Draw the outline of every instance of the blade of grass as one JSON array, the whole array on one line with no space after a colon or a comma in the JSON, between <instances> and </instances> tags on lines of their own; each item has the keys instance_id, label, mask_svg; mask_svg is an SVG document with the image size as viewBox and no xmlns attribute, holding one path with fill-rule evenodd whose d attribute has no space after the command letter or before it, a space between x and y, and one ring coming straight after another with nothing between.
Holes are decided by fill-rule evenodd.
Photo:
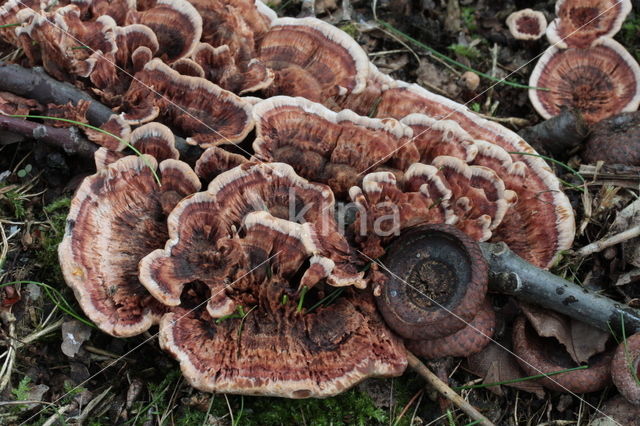
<instances>
[{"instance_id":1,"label":"blade of grass","mask_svg":"<svg viewBox=\"0 0 640 426\"><path fill-rule=\"evenodd\" d=\"M146 166L150 169L159 186L161 186L161 182L158 174L151 164L143 154L127 141L118 136L98 127L85 123L74 120L64 118L25 114L3 114L8 117L15 118L25 118L49 120L60 121L91 129L98 132L106 135L112 137L132 150L137 156L141 157Z\"/></svg>"},{"instance_id":2,"label":"blade of grass","mask_svg":"<svg viewBox=\"0 0 640 426\"><path fill-rule=\"evenodd\" d=\"M461 390L474 389L490 387L501 385L511 384L516 383L543 378L556 375L578 370L588 369L589 367L585 365L572 368L531 376L503 381L499 382L480 384L475 385L461 386L453 388L455 391Z\"/></svg>"},{"instance_id":3,"label":"blade of grass","mask_svg":"<svg viewBox=\"0 0 640 426\"><path fill-rule=\"evenodd\" d=\"M24 280L14 281L0 284L0 288L12 285L23 284L33 284L42 287L47 295L59 309L80 322L93 328L98 328L93 323L87 320L78 314L60 292L60 291L49 285L41 282Z\"/></svg>"},{"instance_id":4,"label":"blade of grass","mask_svg":"<svg viewBox=\"0 0 640 426\"><path fill-rule=\"evenodd\" d=\"M17 22L16 23L12 23L8 24L0 25L0 29L3 28L5 28L19 26L22 24Z\"/></svg>"},{"instance_id":5,"label":"blade of grass","mask_svg":"<svg viewBox=\"0 0 640 426\"><path fill-rule=\"evenodd\" d=\"M344 287L340 287L335 289L332 292L316 303L307 310L307 313L310 313L324 303L326 307L327 306L333 302L344 290Z\"/></svg>"},{"instance_id":6,"label":"blade of grass","mask_svg":"<svg viewBox=\"0 0 640 426\"><path fill-rule=\"evenodd\" d=\"M511 86L516 88L527 89L532 89L546 91L550 90L547 88L534 87L498 78L476 70L445 55L417 40L397 29L390 24L382 20L378 20L377 22L388 30L421 48L428 51L435 56L443 60L461 68L467 71L471 71L482 77L495 82Z\"/></svg>"},{"instance_id":7,"label":"blade of grass","mask_svg":"<svg viewBox=\"0 0 640 426\"><path fill-rule=\"evenodd\" d=\"M300 294L300 298L297 307L296 312L301 312L302 310L303 305L305 296L309 289L309 288L305 286L301 288Z\"/></svg>"}]
</instances>

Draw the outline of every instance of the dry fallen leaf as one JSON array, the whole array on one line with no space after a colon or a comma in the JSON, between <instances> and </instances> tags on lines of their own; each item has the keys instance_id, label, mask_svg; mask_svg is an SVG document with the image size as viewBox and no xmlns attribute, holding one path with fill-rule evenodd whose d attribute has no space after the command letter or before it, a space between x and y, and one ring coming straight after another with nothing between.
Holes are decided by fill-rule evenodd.
<instances>
[{"instance_id":1,"label":"dry fallen leaf","mask_svg":"<svg viewBox=\"0 0 640 426\"><path fill-rule=\"evenodd\" d=\"M552 337L558 340L564 347L574 361L579 364L587 362L590 357L605 350L605 346L611 335L582 322L568 318L558 313L535 306L522 304L522 309L527 318L538 334L543 337Z\"/></svg>"},{"instance_id":2,"label":"dry fallen leaf","mask_svg":"<svg viewBox=\"0 0 640 426\"><path fill-rule=\"evenodd\" d=\"M90 337L91 332L91 328L84 324L76 320L73 320L62 323L62 338L63 340L61 346L62 352L67 356L71 358L75 357L83 343Z\"/></svg>"},{"instance_id":3,"label":"dry fallen leaf","mask_svg":"<svg viewBox=\"0 0 640 426\"><path fill-rule=\"evenodd\" d=\"M467 358L468 367L471 372L476 375L483 378L483 383L496 383L526 377L526 373L522 371L513 356L495 343L491 341L482 351ZM527 380L506 385L520 390L536 394L540 398L544 397L544 391L542 386L534 380ZM487 389L502 397L503 392L500 386L494 386Z\"/></svg>"}]
</instances>

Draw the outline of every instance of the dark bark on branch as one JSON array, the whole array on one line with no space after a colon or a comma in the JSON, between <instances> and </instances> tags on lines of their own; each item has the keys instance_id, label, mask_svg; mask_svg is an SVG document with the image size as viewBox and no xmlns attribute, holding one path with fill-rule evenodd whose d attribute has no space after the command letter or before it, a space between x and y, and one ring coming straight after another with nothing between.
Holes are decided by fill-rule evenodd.
<instances>
[{"instance_id":1,"label":"dark bark on branch","mask_svg":"<svg viewBox=\"0 0 640 426\"><path fill-rule=\"evenodd\" d=\"M7 91L17 95L36 100L42 104L52 103L59 104L65 104L70 101L75 105L80 100L91 101L90 107L87 112L87 118L92 125L99 126L108 120L113 112L110 108L102 104L78 88L68 83L58 81L48 75L39 67L31 69L22 67L18 65L0 62L0 91ZM182 159L192 164L197 160L202 152L201 148L187 144L183 138L176 136L176 147L180 153ZM66 151L71 152L73 146L67 144ZM52 144L52 139L42 140Z\"/></svg>"},{"instance_id":2,"label":"dark bark on branch","mask_svg":"<svg viewBox=\"0 0 640 426\"><path fill-rule=\"evenodd\" d=\"M0 115L0 130L12 133L17 134L61 148L68 154L74 154L83 157L92 157L98 146L86 139L80 131L76 127L66 128L57 128L22 119L9 117Z\"/></svg>"},{"instance_id":3,"label":"dark bark on branch","mask_svg":"<svg viewBox=\"0 0 640 426\"><path fill-rule=\"evenodd\" d=\"M618 336L622 336L622 328L623 324L627 336L640 331L640 311L624 305L606 297L593 293L582 287L561 278L545 270L535 267L515 254L503 243L494 244L490 243L481 243L480 245L490 269L489 283L492 290L512 295L521 300L533 303L569 316L576 319L608 332L614 331Z\"/></svg>"},{"instance_id":4,"label":"dark bark on branch","mask_svg":"<svg viewBox=\"0 0 640 426\"><path fill-rule=\"evenodd\" d=\"M566 158L568 154L585 140L589 133L589 128L578 111L566 109L559 115L533 126L525 128L517 133L540 153L548 153L557 158Z\"/></svg>"}]
</instances>

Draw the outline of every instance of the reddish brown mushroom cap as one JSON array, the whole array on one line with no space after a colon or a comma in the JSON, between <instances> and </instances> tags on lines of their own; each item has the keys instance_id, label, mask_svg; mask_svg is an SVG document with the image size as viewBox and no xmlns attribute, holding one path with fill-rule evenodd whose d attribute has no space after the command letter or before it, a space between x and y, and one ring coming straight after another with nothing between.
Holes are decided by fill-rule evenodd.
<instances>
[{"instance_id":1,"label":"reddish brown mushroom cap","mask_svg":"<svg viewBox=\"0 0 640 426\"><path fill-rule=\"evenodd\" d=\"M253 145L256 158L266 161L281 161L291 164L301 176L314 181L328 184L339 197L344 196L351 186L358 184L367 172L390 168L401 171L419 159L419 154L410 139L412 135L411 129L392 119L386 120L372 119L360 116L348 110L335 113L320 105L303 98L294 98L279 96L267 99L255 105L253 109L257 137Z\"/></svg>"},{"instance_id":2,"label":"reddish brown mushroom cap","mask_svg":"<svg viewBox=\"0 0 640 426\"><path fill-rule=\"evenodd\" d=\"M94 130L90 128L84 128L84 131L88 139L103 147L113 151L122 151L127 145L110 135L114 135L123 140L128 140L131 134L131 128L129 125L120 115L112 114L107 122L100 126L100 129L111 134L108 134Z\"/></svg>"},{"instance_id":3,"label":"reddish brown mushroom cap","mask_svg":"<svg viewBox=\"0 0 640 426\"><path fill-rule=\"evenodd\" d=\"M276 73L275 81L268 91L269 95L279 95L302 96L315 102L323 102L332 97L349 93L358 94L364 90L369 69L368 56L352 38L332 25L314 18L280 18L273 21L271 29L260 42L259 59Z\"/></svg>"},{"instance_id":4,"label":"reddish brown mushroom cap","mask_svg":"<svg viewBox=\"0 0 640 426\"><path fill-rule=\"evenodd\" d=\"M529 97L534 107L539 114L547 119L560 113L562 107L579 109L587 122L597 122L617 113L636 110L640 102L640 67L630 54L616 41L607 38L598 40L590 47L584 49L572 48L562 50L552 46L548 48L538 62L531 75L528 85L550 89L544 90L529 89Z\"/></svg>"},{"instance_id":5,"label":"reddish brown mushroom cap","mask_svg":"<svg viewBox=\"0 0 640 426\"><path fill-rule=\"evenodd\" d=\"M636 405L640 405L640 388L637 377L638 365L640 357L640 334L634 334L618 345L615 352L611 365L611 372L613 381L616 387L623 396L631 403Z\"/></svg>"},{"instance_id":6,"label":"reddish brown mushroom cap","mask_svg":"<svg viewBox=\"0 0 640 426\"><path fill-rule=\"evenodd\" d=\"M202 78L181 75L156 57L146 64L143 70L137 73L134 80L123 98L126 113L123 117L133 123L144 123L155 119L159 115L188 135L187 143L207 147L222 143L235 143L243 140L253 127L253 121L251 117L251 104L243 99Z\"/></svg>"},{"instance_id":7,"label":"reddish brown mushroom cap","mask_svg":"<svg viewBox=\"0 0 640 426\"><path fill-rule=\"evenodd\" d=\"M168 219L170 238L165 247L149 254L140 264L140 279L151 293L165 305L178 306L185 284L198 279L211 288L212 294L219 290L233 269L233 263L228 258L235 258L233 242L229 240L242 226L247 215L254 211L266 210L275 218L285 218L292 222L292 233L300 234L310 256L327 257L327 262L319 262L326 266L325 276L329 285L364 287L363 273L359 273L351 263L353 259L349 245L343 236L339 234L333 214L333 195L327 186L311 183L297 176L290 165L278 163L247 163L219 175L210 183L207 191L193 195L179 203ZM209 315L219 315L221 305L231 306L219 298L208 302ZM305 221L304 229L295 228L296 222Z\"/></svg>"},{"instance_id":8,"label":"reddish brown mushroom cap","mask_svg":"<svg viewBox=\"0 0 640 426\"><path fill-rule=\"evenodd\" d=\"M545 33L547 29L547 22L543 13L539 11L535 11L528 8L511 13L507 18L506 23L512 36L517 39L522 40L536 40L542 37Z\"/></svg>"},{"instance_id":9,"label":"reddish brown mushroom cap","mask_svg":"<svg viewBox=\"0 0 640 426\"><path fill-rule=\"evenodd\" d=\"M183 75L205 78L205 72L203 68L199 64L193 60L188 58L181 58L171 64L171 68Z\"/></svg>"},{"instance_id":10,"label":"reddish brown mushroom cap","mask_svg":"<svg viewBox=\"0 0 640 426\"><path fill-rule=\"evenodd\" d=\"M202 311L189 311L179 308L164 317L160 326L160 346L178 359L183 374L191 385L203 391L295 398L322 398L336 395L369 377L390 377L402 375L407 365L404 347L399 339L389 331L377 312L370 296L350 291L328 307L321 307L310 313L297 314L295 304L291 302L283 305L279 302L285 282L279 277L254 284L254 293L260 298L257 307L242 320L228 319L218 324Z\"/></svg>"},{"instance_id":11,"label":"reddish brown mushroom cap","mask_svg":"<svg viewBox=\"0 0 640 426\"><path fill-rule=\"evenodd\" d=\"M193 6L186 0L158 0L153 8L140 12L131 12L128 18L129 22L143 24L151 28L156 34L159 44L159 54L170 63L180 58L189 56L201 38L203 25L201 16Z\"/></svg>"},{"instance_id":12,"label":"reddish brown mushroom cap","mask_svg":"<svg viewBox=\"0 0 640 426\"><path fill-rule=\"evenodd\" d=\"M613 37L620 29L626 17L632 9L631 0L557 0L556 5L556 13L557 17L549 26L546 33L549 41L553 46L560 48L586 48L596 41L605 38Z\"/></svg>"},{"instance_id":13,"label":"reddish brown mushroom cap","mask_svg":"<svg viewBox=\"0 0 640 426\"><path fill-rule=\"evenodd\" d=\"M137 274L140 259L166 241L167 235L164 208L166 194L180 188L180 196L199 190L199 181L186 163L160 165L163 187L159 188L152 172L156 167L156 161L150 156L139 157L129 156L114 162L83 181L72 201L65 234L58 250L61 267L67 284L72 288L84 313L104 331L115 336L131 336L141 333L157 322L165 309L150 295L138 281Z\"/></svg>"}]
</instances>

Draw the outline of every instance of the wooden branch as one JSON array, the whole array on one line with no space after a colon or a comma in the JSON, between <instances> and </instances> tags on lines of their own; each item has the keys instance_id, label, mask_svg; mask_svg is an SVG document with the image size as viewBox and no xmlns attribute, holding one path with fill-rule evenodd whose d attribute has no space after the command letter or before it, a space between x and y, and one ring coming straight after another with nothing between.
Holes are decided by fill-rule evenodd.
<instances>
[{"instance_id":1,"label":"wooden branch","mask_svg":"<svg viewBox=\"0 0 640 426\"><path fill-rule=\"evenodd\" d=\"M564 109L560 114L536 125L519 130L518 134L538 151L550 153L556 157L565 157L571 151L577 147L585 140L589 133L589 129L579 112L574 110Z\"/></svg>"},{"instance_id":2,"label":"wooden branch","mask_svg":"<svg viewBox=\"0 0 640 426\"><path fill-rule=\"evenodd\" d=\"M478 422L477 424L487 426L493 426L494 424L484 416L474 407L467 401L461 397L431 371L412 353L407 350L407 358L410 367L426 380L429 385L430 385L442 395L466 413L469 417Z\"/></svg>"},{"instance_id":3,"label":"wooden branch","mask_svg":"<svg viewBox=\"0 0 640 426\"><path fill-rule=\"evenodd\" d=\"M70 101L75 105L80 100L91 101L87 113L87 118L92 125L99 126L106 122L113 113L111 109L99 102L83 91L68 83L58 81L46 74L42 68L38 67L30 69L14 64L8 64L0 61L0 91L7 91L23 97L33 99L42 104L54 103L59 104L65 104ZM183 138L176 136L176 147L180 153L181 159L192 164L201 156L202 148L187 144ZM67 144L66 152L72 152L73 146ZM52 143L52 139L41 139L45 142Z\"/></svg>"},{"instance_id":4,"label":"wooden branch","mask_svg":"<svg viewBox=\"0 0 640 426\"><path fill-rule=\"evenodd\" d=\"M0 115L0 130L6 131L13 134L17 134L61 148L68 154L74 154L83 157L92 158L98 146L85 138L81 132L75 127L67 128L57 128L27 120Z\"/></svg>"},{"instance_id":5,"label":"wooden branch","mask_svg":"<svg viewBox=\"0 0 640 426\"><path fill-rule=\"evenodd\" d=\"M484 256L488 260L490 272L489 283L492 290L512 295L519 299L553 310L608 332L614 332L621 336L623 324L627 336L640 331L640 311L606 297L593 293L582 287L557 276L545 270L536 267L521 258L514 253L503 243L480 243Z\"/></svg>"}]
</instances>

